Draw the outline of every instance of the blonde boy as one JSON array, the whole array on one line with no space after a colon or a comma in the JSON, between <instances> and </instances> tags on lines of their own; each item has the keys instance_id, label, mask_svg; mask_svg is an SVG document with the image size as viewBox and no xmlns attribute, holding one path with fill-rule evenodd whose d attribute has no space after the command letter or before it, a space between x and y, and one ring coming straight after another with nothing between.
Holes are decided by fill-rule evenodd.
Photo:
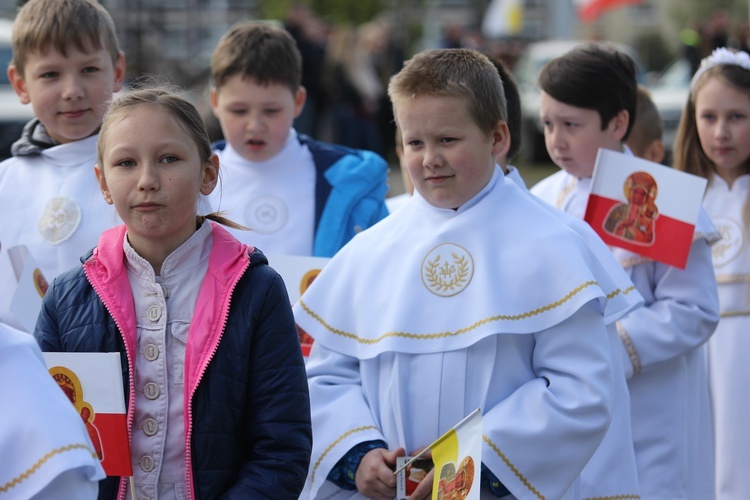
<instances>
[{"instance_id":1,"label":"blonde boy","mask_svg":"<svg viewBox=\"0 0 750 500\"><path fill-rule=\"evenodd\" d=\"M228 213L233 220L251 228L252 232L234 232L235 236L272 254L331 256L357 233L371 226L387 215L384 199L387 188L387 163L375 153L319 142L298 133L292 128L293 120L302 112L307 93L301 85L301 56L292 36L281 27L265 22L252 22L236 25L221 39L212 56L211 71L213 81L211 104L226 140L216 146L222 166L222 186L211 195L214 208Z\"/></svg>"},{"instance_id":2,"label":"blonde boy","mask_svg":"<svg viewBox=\"0 0 750 500\"><path fill-rule=\"evenodd\" d=\"M305 496L325 497L339 490L357 490L362 496L382 498L396 494L392 468L397 456L423 448L477 407L484 413L484 443L481 468L483 493L500 497L509 493L518 498L574 498L580 494L578 476L600 443L610 423L614 384L605 323L628 305L579 236L513 183L505 182L494 158L507 152L509 139L502 82L489 59L471 49L429 50L413 57L391 81L388 90L403 137L404 161L416 188L413 196L403 207L372 228L358 235L332 259L294 308L297 323L316 339L307 365L315 443ZM420 483L415 499L428 494L432 486L432 472Z\"/></svg>"},{"instance_id":3,"label":"blonde boy","mask_svg":"<svg viewBox=\"0 0 750 500\"><path fill-rule=\"evenodd\" d=\"M20 9L14 22L12 39L14 56L8 70L9 79L21 102L32 106L36 117L25 128L22 136L12 147L13 157L0 164L0 219L0 317L1 321L28 331L28 322L16 317L10 310L18 279L24 279L23 257L28 253L48 283L63 271L80 263L78 258L96 244L98 235L116 222L113 213L106 209L97 195L98 186L92 169L95 163L97 134L108 100L121 88L125 74L124 56L119 49L112 19L98 3L92 0L31 0ZM45 294L44 279L37 279L39 295Z\"/></svg>"},{"instance_id":4,"label":"blonde boy","mask_svg":"<svg viewBox=\"0 0 750 500\"><path fill-rule=\"evenodd\" d=\"M621 340L619 347L630 393L634 446L642 499L713 499L713 443L704 346L718 322L718 301L710 248L718 234L705 213L701 210L686 268L681 270L617 248L611 249L645 300L645 305L616 322L617 331ZM579 218L583 218L598 149L605 148L632 154L624 145L631 131L637 100L635 65L629 57L604 43L586 43L553 60L544 67L538 79L542 90L540 116L544 124L546 145L551 158L563 169L534 186L530 191L545 201Z\"/></svg>"}]
</instances>

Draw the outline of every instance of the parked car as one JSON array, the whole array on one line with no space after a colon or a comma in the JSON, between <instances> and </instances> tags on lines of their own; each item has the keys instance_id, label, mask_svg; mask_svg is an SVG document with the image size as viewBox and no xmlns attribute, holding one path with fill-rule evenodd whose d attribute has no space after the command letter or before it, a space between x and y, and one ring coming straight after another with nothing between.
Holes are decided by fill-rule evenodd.
<instances>
[{"instance_id":1,"label":"parked car","mask_svg":"<svg viewBox=\"0 0 750 500\"><path fill-rule=\"evenodd\" d=\"M12 58L11 32L12 26L12 21L5 19L0 19L0 160L10 157L10 147L21 135L23 127L34 115L31 105L25 105L21 104L8 79L7 68Z\"/></svg>"},{"instance_id":2,"label":"parked car","mask_svg":"<svg viewBox=\"0 0 750 500\"><path fill-rule=\"evenodd\" d=\"M665 148L664 164L671 164L674 141L683 110L689 95L689 87L692 76L691 64L685 59L681 57L674 60L660 73L653 80L649 79L644 85L648 88L652 99L660 114L663 127L663 141Z\"/></svg>"},{"instance_id":3,"label":"parked car","mask_svg":"<svg viewBox=\"0 0 750 500\"><path fill-rule=\"evenodd\" d=\"M522 107L522 146L521 153L526 163L545 163L551 161L547 152L544 140L543 126L539 118L540 104L540 91L537 84L538 75L546 63L570 50L585 41L579 40L568 40L554 39L531 43L515 65L514 72L518 84ZM639 74L643 74L643 65L639 56L633 48L624 44L612 43L618 48L632 57L639 69Z\"/></svg>"}]
</instances>

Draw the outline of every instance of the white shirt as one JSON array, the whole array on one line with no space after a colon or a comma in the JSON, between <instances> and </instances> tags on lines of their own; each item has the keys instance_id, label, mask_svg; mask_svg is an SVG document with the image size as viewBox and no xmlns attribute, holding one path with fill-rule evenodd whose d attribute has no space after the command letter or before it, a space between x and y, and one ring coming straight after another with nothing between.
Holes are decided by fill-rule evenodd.
<instances>
[{"instance_id":1,"label":"white shirt","mask_svg":"<svg viewBox=\"0 0 750 500\"><path fill-rule=\"evenodd\" d=\"M315 196L316 172L310 150L299 142L296 132L292 129L282 150L274 157L264 162L252 162L243 158L227 143L224 151L218 151L220 183L209 197L214 210L224 211L229 219L250 228L251 232L227 229L240 241L258 248L266 254L297 255L312 256L315 225Z\"/></svg>"}]
</instances>

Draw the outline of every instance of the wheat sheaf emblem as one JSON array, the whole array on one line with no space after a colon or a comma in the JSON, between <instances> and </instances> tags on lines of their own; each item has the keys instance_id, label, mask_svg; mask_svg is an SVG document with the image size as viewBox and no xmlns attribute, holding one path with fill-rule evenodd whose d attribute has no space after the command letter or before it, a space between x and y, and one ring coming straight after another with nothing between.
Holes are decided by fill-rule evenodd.
<instances>
[{"instance_id":1,"label":"wheat sheaf emblem","mask_svg":"<svg viewBox=\"0 0 750 500\"><path fill-rule=\"evenodd\" d=\"M466 249L456 244L446 243L434 248L424 259L422 266L422 280L427 289L438 296L449 297L457 294L463 291L472 279L474 269L472 257Z\"/></svg>"}]
</instances>

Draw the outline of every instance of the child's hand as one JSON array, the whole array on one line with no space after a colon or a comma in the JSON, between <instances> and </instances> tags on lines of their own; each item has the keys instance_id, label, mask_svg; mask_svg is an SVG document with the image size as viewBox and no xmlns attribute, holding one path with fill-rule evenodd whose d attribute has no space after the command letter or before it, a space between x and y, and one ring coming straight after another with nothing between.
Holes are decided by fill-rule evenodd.
<instances>
[{"instance_id":1,"label":"child's hand","mask_svg":"<svg viewBox=\"0 0 750 500\"><path fill-rule=\"evenodd\" d=\"M430 499L433 486L434 468L429 471L429 472L420 482L412 494L408 498L408 500L421 500ZM420 456L425 459L432 459L431 450L429 450ZM420 448L411 453L414 456L418 454L425 448Z\"/></svg>"},{"instance_id":2,"label":"child's hand","mask_svg":"<svg viewBox=\"0 0 750 500\"><path fill-rule=\"evenodd\" d=\"M430 499L433 486L434 468L429 471L429 473L422 480L418 485L412 494L408 498L408 500L421 500Z\"/></svg>"},{"instance_id":3,"label":"child's hand","mask_svg":"<svg viewBox=\"0 0 750 500\"><path fill-rule=\"evenodd\" d=\"M392 500L396 495L396 477L393 473L395 466L397 457L405 455L405 450L400 448L392 452L382 448L378 448L370 451L364 456L359 465L356 472L355 481L358 492L363 496L377 500Z\"/></svg>"}]
</instances>

